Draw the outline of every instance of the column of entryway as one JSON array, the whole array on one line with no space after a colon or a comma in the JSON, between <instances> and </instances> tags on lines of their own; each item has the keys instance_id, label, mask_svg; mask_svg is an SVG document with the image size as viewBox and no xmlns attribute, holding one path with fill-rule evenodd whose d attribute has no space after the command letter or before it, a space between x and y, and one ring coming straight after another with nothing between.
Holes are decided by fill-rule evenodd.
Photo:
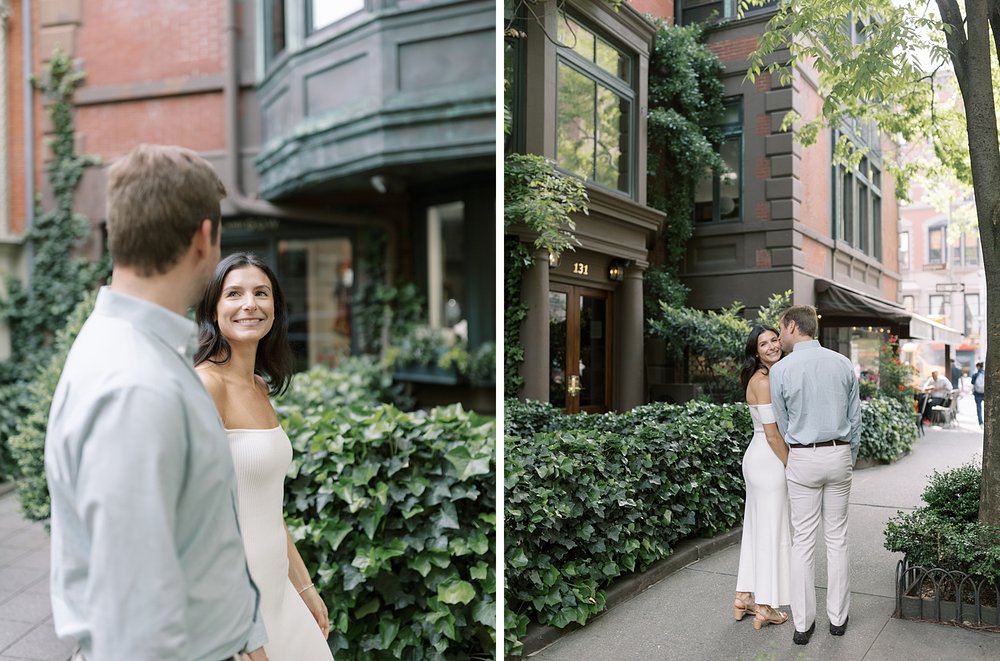
<instances>
[{"instance_id":1,"label":"column of entryway","mask_svg":"<svg viewBox=\"0 0 1000 661\"><path fill-rule=\"evenodd\" d=\"M549 256L546 250L536 250L533 255L533 264L523 274L521 286L521 298L528 308L527 314L521 325L521 345L524 349L524 359L519 372L524 380L521 394L522 398L547 402L549 398L549 355L550 325L548 304L549 290Z\"/></svg>"},{"instance_id":2,"label":"column of entryway","mask_svg":"<svg viewBox=\"0 0 1000 661\"><path fill-rule=\"evenodd\" d=\"M618 291L620 316L617 334L613 340L618 347L619 363L615 371L618 387L619 400L616 407L620 410L627 410L644 403L645 371L644 359L643 306L643 269L633 266L626 270L625 277Z\"/></svg>"}]
</instances>

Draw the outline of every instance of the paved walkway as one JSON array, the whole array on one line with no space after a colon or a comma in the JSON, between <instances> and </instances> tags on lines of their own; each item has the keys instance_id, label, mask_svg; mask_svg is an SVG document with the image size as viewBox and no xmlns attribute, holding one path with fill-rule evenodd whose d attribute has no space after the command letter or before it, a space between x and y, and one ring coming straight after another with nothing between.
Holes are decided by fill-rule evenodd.
<instances>
[{"instance_id":1,"label":"paved walkway","mask_svg":"<svg viewBox=\"0 0 1000 661\"><path fill-rule=\"evenodd\" d=\"M894 571L900 555L883 549L885 522L898 511L921 505L920 495L931 472L958 466L982 454L982 438L971 397L961 403L958 429L928 428L925 436L919 437L912 453L893 464L855 472L849 508L852 582L852 601L848 631L843 638L829 636L825 608L826 562L821 541L817 548L817 630L808 646L792 645L793 625L770 626L755 632L749 618L737 623L732 618L732 601L739 554L738 544L691 564L531 656L536 661L612 660L616 661L775 660L820 661L916 661L948 659L1000 660L1000 634L945 625L892 619L895 603Z\"/></svg>"},{"instance_id":2,"label":"paved walkway","mask_svg":"<svg viewBox=\"0 0 1000 661\"><path fill-rule=\"evenodd\" d=\"M11 661L27 659L47 661L67 661L74 645L58 640L53 628L49 595L49 535L41 524L31 523L22 518L16 493L10 492L0 496L0 661Z\"/></svg>"}]
</instances>

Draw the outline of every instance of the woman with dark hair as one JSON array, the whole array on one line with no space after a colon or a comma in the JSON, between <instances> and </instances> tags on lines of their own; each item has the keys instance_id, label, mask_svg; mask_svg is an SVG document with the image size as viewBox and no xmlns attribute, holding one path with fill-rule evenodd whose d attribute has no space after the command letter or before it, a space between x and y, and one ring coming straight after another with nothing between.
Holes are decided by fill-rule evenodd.
<instances>
[{"instance_id":1,"label":"woman with dark hair","mask_svg":"<svg viewBox=\"0 0 1000 661\"><path fill-rule=\"evenodd\" d=\"M329 632L328 611L317 591L285 525L282 510L284 478L293 456L289 439L280 426L269 398L287 388L293 371L293 357L288 341L288 321L284 298L274 272L258 257L250 253L237 253L222 259L196 312L199 329L199 347L195 357L196 370L214 400L227 434L237 479L238 516L250 573L260 592L260 612L269 639L264 648L270 661L333 661L326 639Z\"/></svg>"},{"instance_id":2,"label":"woman with dark hair","mask_svg":"<svg viewBox=\"0 0 1000 661\"><path fill-rule=\"evenodd\" d=\"M771 402L768 371L782 356L778 330L765 326L757 326L750 333L745 348L741 377L754 426L753 436L743 458L742 467L746 488L745 508L739 566L734 604L734 617L739 621L748 613L754 614L754 628L759 629L766 624L781 624L788 620L788 614L773 607L790 602L790 540L789 507L784 469L788 456L788 449L778 430Z\"/></svg>"}]
</instances>

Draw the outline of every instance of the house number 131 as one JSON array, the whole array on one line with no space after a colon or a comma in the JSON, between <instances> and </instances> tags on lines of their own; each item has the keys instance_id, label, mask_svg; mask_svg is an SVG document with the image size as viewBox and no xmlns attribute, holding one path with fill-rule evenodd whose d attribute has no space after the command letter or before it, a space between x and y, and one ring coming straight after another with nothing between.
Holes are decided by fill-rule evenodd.
<instances>
[{"instance_id":1,"label":"house number 131","mask_svg":"<svg viewBox=\"0 0 1000 661\"><path fill-rule=\"evenodd\" d=\"M577 262L573 263L573 273L581 275L589 275L589 264Z\"/></svg>"}]
</instances>

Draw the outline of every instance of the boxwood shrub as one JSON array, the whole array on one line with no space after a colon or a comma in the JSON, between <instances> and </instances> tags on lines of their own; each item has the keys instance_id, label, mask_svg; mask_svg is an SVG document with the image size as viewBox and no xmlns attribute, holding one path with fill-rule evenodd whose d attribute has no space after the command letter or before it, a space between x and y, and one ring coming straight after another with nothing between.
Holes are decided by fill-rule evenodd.
<instances>
[{"instance_id":1,"label":"boxwood shrub","mask_svg":"<svg viewBox=\"0 0 1000 661\"><path fill-rule=\"evenodd\" d=\"M883 462L888 462L911 450L916 439L917 429L914 422L915 414L913 408L895 399L879 395L861 403L862 419L862 435L859 450L859 458L867 458Z\"/></svg>"},{"instance_id":2,"label":"boxwood shrub","mask_svg":"<svg viewBox=\"0 0 1000 661\"><path fill-rule=\"evenodd\" d=\"M331 613L330 643L337 659L403 658L408 659L451 659L492 658L495 644L495 421L453 406L410 413L355 397L353 387L346 387L347 401L335 395L343 385L342 378L320 367L296 377L294 387L277 402L278 416L292 441L295 454L286 484L285 513L290 531Z\"/></svg>"},{"instance_id":3,"label":"boxwood shrub","mask_svg":"<svg viewBox=\"0 0 1000 661\"><path fill-rule=\"evenodd\" d=\"M981 488L982 470L979 465L970 463L941 473L934 471L921 497L928 504L909 513L899 512L886 523L884 546L890 551L904 553L911 564L986 577L992 581L1000 581L1000 526L980 523L977 519Z\"/></svg>"}]
</instances>

